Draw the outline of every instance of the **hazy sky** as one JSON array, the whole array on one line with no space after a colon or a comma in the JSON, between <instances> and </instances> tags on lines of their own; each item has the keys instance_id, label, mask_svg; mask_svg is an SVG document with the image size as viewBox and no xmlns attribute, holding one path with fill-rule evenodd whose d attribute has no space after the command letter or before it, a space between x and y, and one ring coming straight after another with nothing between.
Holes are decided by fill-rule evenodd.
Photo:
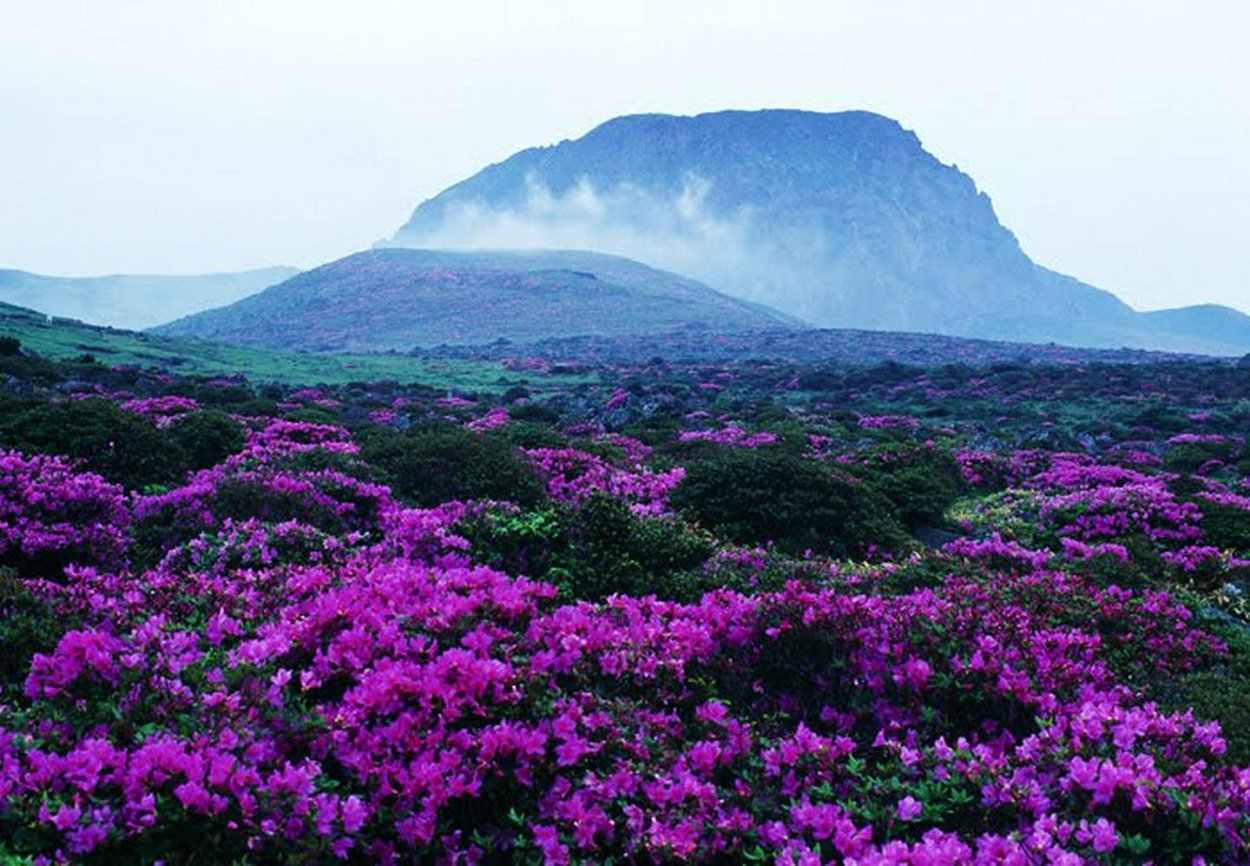
<instances>
[{"instance_id":1,"label":"hazy sky","mask_svg":"<svg viewBox=\"0 0 1250 866\"><path fill-rule=\"evenodd\" d=\"M971 174L1036 261L1113 291L1142 309L1209 299L1250 310L1250 49L1250 2L1137 0L772 2L591 2L387 2L111 0L0 0L0 265L57 274L226 270L274 264L316 265L391 235L420 200L517 149L577 136L614 115L651 111L690 113L727 108L868 109L896 117L940 157Z\"/></svg>"}]
</instances>

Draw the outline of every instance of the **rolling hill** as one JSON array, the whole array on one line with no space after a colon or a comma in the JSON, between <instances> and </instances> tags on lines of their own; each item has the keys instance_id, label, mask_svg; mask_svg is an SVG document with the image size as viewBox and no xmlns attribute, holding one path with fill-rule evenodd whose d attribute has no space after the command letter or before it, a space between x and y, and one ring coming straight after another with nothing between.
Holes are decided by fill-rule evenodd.
<instances>
[{"instance_id":1,"label":"rolling hill","mask_svg":"<svg viewBox=\"0 0 1250 866\"><path fill-rule=\"evenodd\" d=\"M623 258L576 251L507 251L453 252L429 250L381 249L358 253L311 270L229 306L199 313L153 329L157 334L191 336L238 344L315 351L387 351L449 343L487 343L501 339L523 342L551 337L640 335L693 327L729 331L799 325L795 320L760 305L733 299L693 280L660 271Z\"/></svg>"},{"instance_id":2,"label":"rolling hill","mask_svg":"<svg viewBox=\"0 0 1250 866\"><path fill-rule=\"evenodd\" d=\"M152 275L118 275L91 277L65 277L44 275L15 270L0 270L0 302L40 310L50 315L121 328L139 329L162 323L201 310L231 303L297 274L297 268L272 267L240 272L174 276Z\"/></svg>"},{"instance_id":3,"label":"rolling hill","mask_svg":"<svg viewBox=\"0 0 1250 866\"><path fill-rule=\"evenodd\" d=\"M22 352L36 355L30 361L37 363L40 358L59 361L89 357L103 365L135 367L182 375L215 377L241 375L255 383L274 382L290 384L338 384L386 380L422 384L441 389L492 392L503 391L534 374L514 372L493 359L432 359L399 354L354 355L305 353L219 343L192 338L167 336L85 324L76 320L56 318L30 309L0 303L0 337L18 340ZM546 377L559 385L582 380L576 374L549 373ZM7 377L0 370L0 387Z\"/></svg>"}]
</instances>

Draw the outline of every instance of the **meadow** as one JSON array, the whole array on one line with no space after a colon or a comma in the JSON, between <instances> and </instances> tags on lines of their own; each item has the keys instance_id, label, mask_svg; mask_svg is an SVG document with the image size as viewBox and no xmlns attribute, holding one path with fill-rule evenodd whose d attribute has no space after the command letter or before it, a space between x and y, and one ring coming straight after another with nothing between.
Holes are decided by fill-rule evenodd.
<instances>
[{"instance_id":1,"label":"meadow","mask_svg":"<svg viewBox=\"0 0 1250 866\"><path fill-rule=\"evenodd\" d=\"M476 863L1235 864L1250 858L1250 380L1237 364L1197 360L1029 362L936 356L929 364L757 360L564 363L542 358L371 360L423 365L404 378L388 367L244 377L101 357L76 345L58 357L32 357L8 343L0 367L0 863Z\"/></svg>"}]
</instances>

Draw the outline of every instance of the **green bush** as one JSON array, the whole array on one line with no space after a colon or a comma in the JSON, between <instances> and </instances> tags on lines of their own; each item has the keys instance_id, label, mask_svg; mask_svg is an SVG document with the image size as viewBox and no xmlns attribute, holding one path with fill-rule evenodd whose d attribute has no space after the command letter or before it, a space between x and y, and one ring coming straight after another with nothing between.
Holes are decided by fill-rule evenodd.
<instances>
[{"instance_id":1,"label":"green bush","mask_svg":"<svg viewBox=\"0 0 1250 866\"><path fill-rule=\"evenodd\" d=\"M910 530L923 526L940 524L946 512L958 497L961 478L957 462L949 452L937 448L890 445L865 454L866 465L856 473L868 486L884 495L892 502L902 523Z\"/></svg>"},{"instance_id":2,"label":"green bush","mask_svg":"<svg viewBox=\"0 0 1250 866\"><path fill-rule=\"evenodd\" d=\"M672 494L672 503L683 515L727 539L742 544L761 544L771 541L785 551L798 554L808 550L836 554L863 554L873 548L898 551L909 543L889 500L868 486L830 473L821 465L789 455L760 451L723 449L713 457L689 463L685 480Z\"/></svg>"},{"instance_id":3,"label":"green bush","mask_svg":"<svg viewBox=\"0 0 1250 866\"><path fill-rule=\"evenodd\" d=\"M308 423L331 425L336 425L340 422L338 414L326 408L318 406L306 406L285 413L283 417L287 420Z\"/></svg>"},{"instance_id":4,"label":"green bush","mask_svg":"<svg viewBox=\"0 0 1250 866\"><path fill-rule=\"evenodd\" d=\"M1234 441L1224 442L1186 442L1172 446L1163 458L1163 468L1171 472L1182 473L1193 473L1209 461L1216 460L1227 463L1235 460L1241 447Z\"/></svg>"},{"instance_id":5,"label":"green bush","mask_svg":"<svg viewBox=\"0 0 1250 866\"><path fill-rule=\"evenodd\" d=\"M1217 504L1200 498L1197 503L1203 515L1201 522L1204 543L1218 548L1243 554L1250 554L1250 512L1234 506Z\"/></svg>"},{"instance_id":6,"label":"green bush","mask_svg":"<svg viewBox=\"0 0 1250 866\"><path fill-rule=\"evenodd\" d=\"M190 414L178 420L168 428L168 436L173 440L174 446L181 450L188 468L194 470L204 469L215 465L227 457L240 451L246 442L243 426L225 413L213 409Z\"/></svg>"},{"instance_id":7,"label":"green bush","mask_svg":"<svg viewBox=\"0 0 1250 866\"><path fill-rule=\"evenodd\" d=\"M54 403L42 403L0 418L0 444L26 452L63 455L83 462L86 468L130 489L141 489L150 485L166 484L180 479L187 466L186 454L173 436L154 427L148 420L119 408L108 400L95 398Z\"/></svg>"},{"instance_id":8,"label":"green bush","mask_svg":"<svg viewBox=\"0 0 1250 866\"><path fill-rule=\"evenodd\" d=\"M527 462L505 437L490 433L476 433L448 423L416 427L402 432L373 428L360 437L363 459L376 468L398 497L422 506L433 506L450 500L491 499L530 504L541 499L542 487Z\"/></svg>"},{"instance_id":9,"label":"green bush","mask_svg":"<svg viewBox=\"0 0 1250 866\"><path fill-rule=\"evenodd\" d=\"M1239 766L1250 762L1250 626L1230 618L1208 610L1200 615L1199 623L1206 630L1227 644L1230 653L1217 662L1189 673L1177 682L1153 682L1152 694L1164 704L1183 710L1192 708L1197 718L1218 720L1227 743L1229 757Z\"/></svg>"},{"instance_id":10,"label":"green bush","mask_svg":"<svg viewBox=\"0 0 1250 866\"><path fill-rule=\"evenodd\" d=\"M0 569L0 668L0 696L20 694L31 660L36 653L50 653L56 646L62 635L75 627L48 602L32 593L21 578L4 569Z\"/></svg>"},{"instance_id":11,"label":"green bush","mask_svg":"<svg viewBox=\"0 0 1250 866\"><path fill-rule=\"evenodd\" d=\"M558 431L549 425L530 421L514 421L492 432L492 436L504 439L516 447L527 448L563 448L566 443L566 438Z\"/></svg>"},{"instance_id":12,"label":"green bush","mask_svg":"<svg viewBox=\"0 0 1250 866\"><path fill-rule=\"evenodd\" d=\"M693 601L719 585L715 578L698 570L713 552L713 538L675 517L635 516L624 502L610 496L597 495L579 506L554 505L537 511L515 513L489 513L467 523L463 528L479 561L500 569L556 584L564 600L601 600L615 593L656 596L676 601Z\"/></svg>"}]
</instances>

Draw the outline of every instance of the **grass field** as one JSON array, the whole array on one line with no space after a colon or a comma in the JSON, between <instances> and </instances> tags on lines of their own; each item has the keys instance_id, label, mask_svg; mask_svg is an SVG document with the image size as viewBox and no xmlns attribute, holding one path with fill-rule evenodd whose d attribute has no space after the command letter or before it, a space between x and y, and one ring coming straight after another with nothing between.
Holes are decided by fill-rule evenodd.
<instances>
[{"instance_id":1,"label":"grass field","mask_svg":"<svg viewBox=\"0 0 1250 866\"><path fill-rule=\"evenodd\" d=\"M391 380L469 391L502 391L514 385L541 381L554 385L569 385L592 380L588 376L539 374L511 371L495 361L426 359L397 354L361 355L299 353L228 345L189 338L169 337L90 325L72 320L52 318L24 308L0 303L0 337L16 337L24 347L53 360L71 359L87 354L106 364L156 368L177 374L214 376L239 373L256 382L315 384L341 384L346 382Z\"/></svg>"}]
</instances>

